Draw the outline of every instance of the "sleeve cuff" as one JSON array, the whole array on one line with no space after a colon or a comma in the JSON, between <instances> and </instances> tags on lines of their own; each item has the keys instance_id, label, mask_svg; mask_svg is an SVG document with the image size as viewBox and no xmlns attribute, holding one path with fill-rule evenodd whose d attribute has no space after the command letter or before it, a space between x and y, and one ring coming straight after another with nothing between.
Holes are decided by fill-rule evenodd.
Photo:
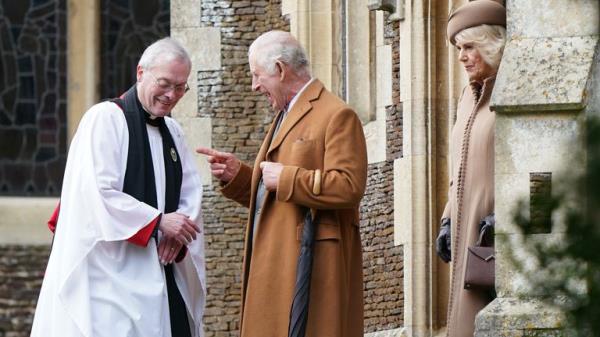
<instances>
[{"instance_id":1,"label":"sleeve cuff","mask_svg":"<svg viewBox=\"0 0 600 337\"><path fill-rule=\"evenodd\" d=\"M252 175L252 168L242 163L238 172L231 180L222 187L221 191L225 197L235 200L240 198L246 193L248 193L247 188L251 185Z\"/></svg>"},{"instance_id":2,"label":"sleeve cuff","mask_svg":"<svg viewBox=\"0 0 600 337\"><path fill-rule=\"evenodd\" d=\"M290 200L294 192L295 178L299 169L298 167L290 166L285 166L282 170L279 178L277 190L276 195L276 199L279 201L285 202Z\"/></svg>"},{"instance_id":3,"label":"sleeve cuff","mask_svg":"<svg viewBox=\"0 0 600 337\"><path fill-rule=\"evenodd\" d=\"M156 218L152 220L149 224L140 230L134 235L127 240L128 242L144 247L146 247L150 239L155 232L158 228L158 224L160 223L161 215L163 214L159 214Z\"/></svg>"},{"instance_id":4,"label":"sleeve cuff","mask_svg":"<svg viewBox=\"0 0 600 337\"><path fill-rule=\"evenodd\" d=\"M59 214L60 210L60 200L56 207L47 223L47 225L49 229L52 233L55 233L56 228Z\"/></svg>"}]
</instances>

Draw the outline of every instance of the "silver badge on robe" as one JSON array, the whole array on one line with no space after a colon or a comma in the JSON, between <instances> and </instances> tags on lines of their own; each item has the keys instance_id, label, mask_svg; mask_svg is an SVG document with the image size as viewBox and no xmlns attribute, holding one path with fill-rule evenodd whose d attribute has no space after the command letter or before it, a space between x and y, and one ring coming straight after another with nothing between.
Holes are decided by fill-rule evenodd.
<instances>
[{"instance_id":1,"label":"silver badge on robe","mask_svg":"<svg viewBox=\"0 0 600 337\"><path fill-rule=\"evenodd\" d=\"M170 151L171 156L173 161L176 162L177 162L177 154L174 148L171 148Z\"/></svg>"}]
</instances>

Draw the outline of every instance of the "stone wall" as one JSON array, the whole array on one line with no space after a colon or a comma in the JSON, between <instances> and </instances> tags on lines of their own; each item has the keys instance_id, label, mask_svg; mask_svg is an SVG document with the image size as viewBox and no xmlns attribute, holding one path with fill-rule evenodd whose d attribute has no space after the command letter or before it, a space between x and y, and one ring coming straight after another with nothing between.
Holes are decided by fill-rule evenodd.
<instances>
[{"instance_id":1,"label":"stone wall","mask_svg":"<svg viewBox=\"0 0 600 337\"><path fill-rule=\"evenodd\" d=\"M562 211L552 215L546 213L543 197L551 191L551 182L564 173L572 174L586 167L583 159L577 156L585 148L586 120L589 113L595 114L600 108L595 83L598 83L598 58L600 54L600 3L595 0L570 1L560 0L550 2L544 7L543 16L530 16L538 7L536 3L526 0L512 0L507 3L509 36L505 47L490 104L496 115L495 133L503 137L496 137L495 148L495 226L496 290L499 296L479 313L476 320L475 337L502 336L566 336L564 315L554 306L549 306L527 282L527 275L532 268L541 269L536 273L542 277L553 269L560 261L537 262L539 255L534 257L528 253L537 249L526 248L528 244L537 247L539 242L548 243L569 242L565 236L573 229L565 225ZM534 228L524 237L513 217L518 201L528 199ZM525 275L516 269L512 261L516 257L525 267ZM554 303L570 300L561 298ZM556 280L545 280L549 285ZM549 260L544 254L542 260ZM542 269L546 265L551 268Z\"/></svg>"},{"instance_id":2,"label":"stone wall","mask_svg":"<svg viewBox=\"0 0 600 337\"><path fill-rule=\"evenodd\" d=\"M49 246L0 245L0 337L24 337L29 336L34 312L50 250Z\"/></svg>"},{"instance_id":3,"label":"stone wall","mask_svg":"<svg viewBox=\"0 0 600 337\"><path fill-rule=\"evenodd\" d=\"M199 114L203 117L210 117L212 121L212 146L216 149L235 153L242 160L252 165L257 152L273 116L265 99L251 90L251 79L248 66L247 51L252 41L262 33L272 29L289 30L289 24L286 19L281 17L280 1L213 1L203 0L201 20L206 26L219 27L221 32L222 69L218 71L200 72L198 76L199 106ZM218 182L205 189L203 204L207 253L207 276L208 290L207 307L204 318L206 337L217 336L221 337L237 336L240 296L240 279L243 248L243 239L248 209L222 197L218 189Z\"/></svg>"}]
</instances>

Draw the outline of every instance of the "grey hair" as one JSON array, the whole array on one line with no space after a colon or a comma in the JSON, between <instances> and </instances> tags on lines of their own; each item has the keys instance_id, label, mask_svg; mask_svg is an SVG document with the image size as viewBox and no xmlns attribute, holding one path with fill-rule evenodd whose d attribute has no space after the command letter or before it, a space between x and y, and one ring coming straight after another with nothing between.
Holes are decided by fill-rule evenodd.
<instances>
[{"instance_id":1,"label":"grey hair","mask_svg":"<svg viewBox=\"0 0 600 337\"><path fill-rule=\"evenodd\" d=\"M186 49L176 40L170 37L165 37L153 43L145 49L138 63L143 69L148 69L154 66L159 58L164 58L168 61L175 60L184 60L191 68L191 59Z\"/></svg>"},{"instance_id":2,"label":"grey hair","mask_svg":"<svg viewBox=\"0 0 600 337\"><path fill-rule=\"evenodd\" d=\"M250 45L248 53L249 56L253 54L256 56L256 60L269 74L273 74L275 71L276 62L279 61L284 63L292 68L296 74L310 76L309 62L305 50L289 32L273 30L261 35Z\"/></svg>"},{"instance_id":3,"label":"grey hair","mask_svg":"<svg viewBox=\"0 0 600 337\"><path fill-rule=\"evenodd\" d=\"M484 24L478 26L467 28L459 32L455 37L456 43L458 44L473 43L474 47L478 50L482 57L484 62L486 63L496 70L498 70L506 41L506 30L504 27L497 25L488 25Z\"/></svg>"}]
</instances>

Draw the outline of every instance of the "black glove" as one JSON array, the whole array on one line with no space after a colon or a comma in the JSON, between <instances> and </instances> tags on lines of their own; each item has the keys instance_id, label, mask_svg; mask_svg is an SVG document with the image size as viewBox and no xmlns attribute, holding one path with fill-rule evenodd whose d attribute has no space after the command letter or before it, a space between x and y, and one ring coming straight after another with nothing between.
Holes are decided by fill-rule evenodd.
<instances>
[{"instance_id":1,"label":"black glove","mask_svg":"<svg viewBox=\"0 0 600 337\"><path fill-rule=\"evenodd\" d=\"M479 224L480 236L480 242L478 242L479 245L485 247L494 247L494 237L495 217L494 212L484 218Z\"/></svg>"},{"instance_id":2,"label":"black glove","mask_svg":"<svg viewBox=\"0 0 600 337\"><path fill-rule=\"evenodd\" d=\"M441 224L438 236L436 239L436 251L438 256L446 263L451 262L451 222L449 218L445 218L441 220Z\"/></svg>"}]
</instances>

